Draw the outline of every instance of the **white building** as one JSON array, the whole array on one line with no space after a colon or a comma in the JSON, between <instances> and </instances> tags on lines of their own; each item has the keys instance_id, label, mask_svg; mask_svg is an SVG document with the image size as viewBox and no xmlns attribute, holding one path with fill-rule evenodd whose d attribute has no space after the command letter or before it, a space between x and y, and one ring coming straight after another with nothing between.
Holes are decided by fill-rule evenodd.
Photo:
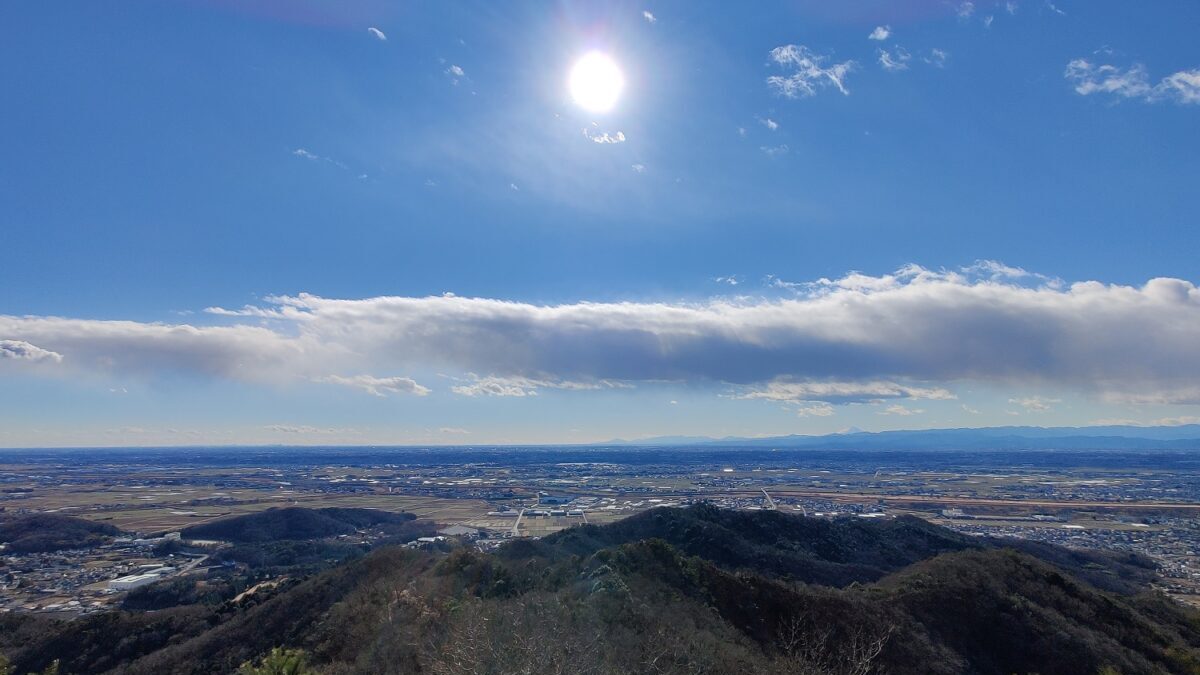
<instances>
[{"instance_id":1,"label":"white building","mask_svg":"<svg viewBox=\"0 0 1200 675\"><path fill-rule=\"evenodd\" d=\"M109 590L118 591L126 591L158 581L161 577L156 574L137 574L114 579L109 581L108 586Z\"/></svg>"}]
</instances>

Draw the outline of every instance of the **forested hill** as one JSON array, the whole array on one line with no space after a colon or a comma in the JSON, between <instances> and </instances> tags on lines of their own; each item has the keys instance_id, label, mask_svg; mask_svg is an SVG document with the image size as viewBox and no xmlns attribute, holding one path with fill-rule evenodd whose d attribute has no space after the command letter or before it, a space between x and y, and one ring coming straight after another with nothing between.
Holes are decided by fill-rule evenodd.
<instances>
[{"instance_id":1,"label":"forested hill","mask_svg":"<svg viewBox=\"0 0 1200 675\"><path fill-rule=\"evenodd\" d=\"M67 549L84 548L108 542L114 537L122 534L121 530L111 525L58 514L28 514L0 519L0 543L7 544L7 550L22 553L47 552Z\"/></svg>"},{"instance_id":2,"label":"forested hill","mask_svg":"<svg viewBox=\"0 0 1200 675\"><path fill-rule=\"evenodd\" d=\"M355 532L361 528L406 523L416 518L413 514L358 508L331 508L311 509L299 507L271 508L261 512L226 518L185 528L181 533L185 539L206 539L236 542L263 542L283 540L317 539Z\"/></svg>"},{"instance_id":3,"label":"forested hill","mask_svg":"<svg viewBox=\"0 0 1200 675\"><path fill-rule=\"evenodd\" d=\"M539 541L515 540L489 555L464 546L445 553L387 548L271 592L213 607L186 606L152 612L122 612L63 623L32 617L0 616L0 645L21 673L40 670L57 656L65 673L222 673L259 660L308 662L294 673L660 673L1007 674L1195 673L1200 666L1200 615L1149 589L1152 572L1141 559L1074 553L1054 547L1011 548L1003 542L973 539L918 521L819 520L772 512L733 512L702 506L685 509L655 509L611 526L576 528ZM1111 581L1104 591L1088 579Z\"/></svg>"}]
</instances>

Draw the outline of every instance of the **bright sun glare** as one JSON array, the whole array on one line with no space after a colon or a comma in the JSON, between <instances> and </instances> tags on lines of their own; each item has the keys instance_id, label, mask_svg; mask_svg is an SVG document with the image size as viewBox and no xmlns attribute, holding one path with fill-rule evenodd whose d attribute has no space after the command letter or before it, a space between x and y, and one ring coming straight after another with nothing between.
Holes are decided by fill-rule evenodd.
<instances>
[{"instance_id":1,"label":"bright sun glare","mask_svg":"<svg viewBox=\"0 0 1200 675\"><path fill-rule=\"evenodd\" d=\"M570 92L576 103L590 112L601 113L611 110L615 105L625 84L623 74L615 62L607 54L593 50L585 55L576 62L571 71L569 81Z\"/></svg>"}]
</instances>

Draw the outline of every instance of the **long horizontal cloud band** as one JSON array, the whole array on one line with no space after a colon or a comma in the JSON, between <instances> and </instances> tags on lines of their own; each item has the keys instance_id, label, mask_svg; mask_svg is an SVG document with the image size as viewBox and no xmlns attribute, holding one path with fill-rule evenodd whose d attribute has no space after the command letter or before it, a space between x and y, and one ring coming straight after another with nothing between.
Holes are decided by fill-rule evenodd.
<instances>
[{"instance_id":1,"label":"long horizontal cloud band","mask_svg":"<svg viewBox=\"0 0 1200 675\"><path fill-rule=\"evenodd\" d=\"M209 309L224 325L201 326L0 315L0 338L62 356L55 360L0 359L0 373L8 362L41 369L79 368L151 374L170 369L240 379L321 379L362 374L389 375L418 368L436 368L549 382L715 381L747 385L796 380L859 381L897 379L936 384L967 381L1061 385L1128 400L1200 401L1200 289L1179 279L1154 279L1138 287L1087 282L1064 285L992 263L989 274L929 271L914 267L879 277L856 275L804 284L775 284L793 289L792 297L708 301L703 303L579 303L549 306L456 296L329 299L305 294L271 298L262 306L237 310Z\"/></svg>"}]
</instances>

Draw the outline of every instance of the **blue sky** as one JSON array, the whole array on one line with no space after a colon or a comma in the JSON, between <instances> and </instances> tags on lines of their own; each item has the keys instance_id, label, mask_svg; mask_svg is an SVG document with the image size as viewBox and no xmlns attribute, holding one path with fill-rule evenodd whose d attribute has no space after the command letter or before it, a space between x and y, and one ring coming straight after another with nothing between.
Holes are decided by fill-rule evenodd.
<instances>
[{"instance_id":1,"label":"blue sky","mask_svg":"<svg viewBox=\"0 0 1200 675\"><path fill-rule=\"evenodd\" d=\"M573 442L665 434L748 435L945 426L1195 421L1200 415L1200 292L1196 288L1196 182L1200 172L1200 54L1193 37L1200 6L1192 2L896 2L666 3L436 3L198 1L9 3L0 12L0 86L5 93L0 140L0 446L229 443L420 443ZM566 87L572 64L593 49L608 55L624 73L625 87L611 112L587 112Z\"/></svg>"}]
</instances>

